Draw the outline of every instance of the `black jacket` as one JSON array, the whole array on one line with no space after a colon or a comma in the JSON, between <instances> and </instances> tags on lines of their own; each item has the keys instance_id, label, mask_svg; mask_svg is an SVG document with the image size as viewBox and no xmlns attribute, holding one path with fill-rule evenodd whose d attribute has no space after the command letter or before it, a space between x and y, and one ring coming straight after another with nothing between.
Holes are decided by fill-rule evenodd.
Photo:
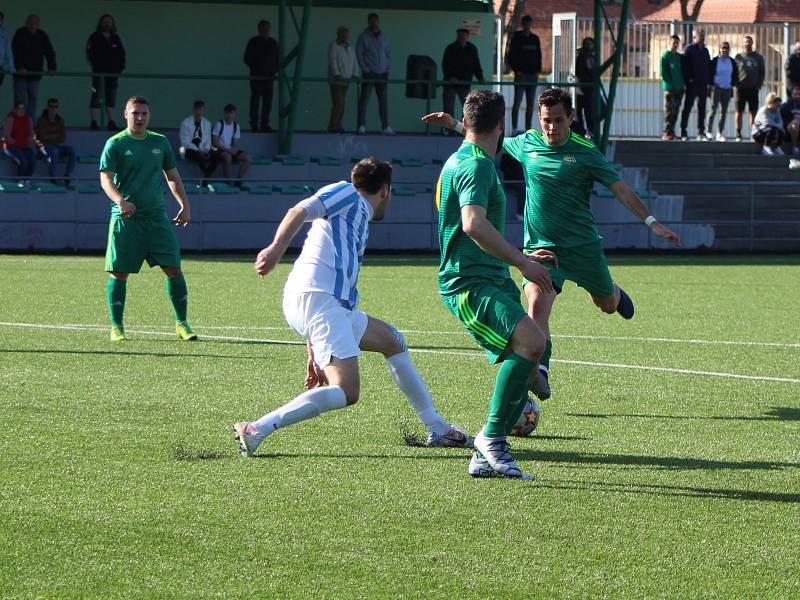
<instances>
[{"instance_id":1,"label":"black jacket","mask_svg":"<svg viewBox=\"0 0 800 600\"><path fill-rule=\"evenodd\" d=\"M595 55L578 50L576 57L575 68L575 74L579 83L593 83L593 73L595 61ZM581 88L586 93L590 93L592 92L591 88Z\"/></svg>"},{"instance_id":2,"label":"black jacket","mask_svg":"<svg viewBox=\"0 0 800 600\"><path fill-rule=\"evenodd\" d=\"M88 38L86 49L86 56L88 61L91 65L94 72L98 72L119 73L125 70L126 63L126 57L124 48L120 38L116 33L111 33L108 39L101 31L96 31Z\"/></svg>"},{"instance_id":3,"label":"black jacket","mask_svg":"<svg viewBox=\"0 0 800 600\"><path fill-rule=\"evenodd\" d=\"M506 58L506 62L509 68L517 73L530 74L537 74L541 72L542 62L542 55L539 37L533 33L526 35L524 31L517 31L512 36Z\"/></svg>"},{"instance_id":4,"label":"black jacket","mask_svg":"<svg viewBox=\"0 0 800 600\"><path fill-rule=\"evenodd\" d=\"M689 86L707 86L710 82L709 78L711 61L709 52L705 46L701 47L697 43L693 43L686 46L682 60L682 71L685 83Z\"/></svg>"},{"instance_id":5,"label":"black jacket","mask_svg":"<svg viewBox=\"0 0 800 600\"><path fill-rule=\"evenodd\" d=\"M785 68L786 75L790 85L790 87L794 85L800 85L800 55L793 52L786 61Z\"/></svg>"},{"instance_id":6,"label":"black jacket","mask_svg":"<svg viewBox=\"0 0 800 600\"><path fill-rule=\"evenodd\" d=\"M716 56L711 62L709 70L709 84L713 86L717 68L720 56ZM732 59L730 59L732 64L731 85L732 88L737 86L739 81L738 76L738 70L736 62Z\"/></svg>"},{"instance_id":7,"label":"black jacket","mask_svg":"<svg viewBox=\"0 0 800 600\"><path fill-rule=\"evenodd\" d=\"M443 79L449 79L454 78L460 81L471 81L474 76L480 80L483 80L483 72L480 63L477 49L474 44L468 42L462 47L458 42L454 42L446 47L442 61Z\"/></svg>"},{"instance_id":8,"label":"black jacket","mask_svg":"<svg viewBox=\"0 0 800 600\"><path fill-rule=\"evenodd\" d=\"M56 59L54 50L50 40L46 33L40 29L31 34L25 26L15 32L12 43L12 51L17 72L22 68L32 71L43 71L45 57L47 61L48 70L56 70ZM41 79L40 75L15 75L15 77L31 81Z\"/></svg>"},{"instance_id":9,"label":"black jacket","mask_svg":"<svg viewBox=\"0 0 800 600\"><path fill-rule=\"evenodd\" d=\"M275 39L271 37L264 39L259 36L254 36L248 42L244 55L244 63L249 67L251 75L268 76L275 75L279 69L279 50L278 45Z\"/></svg>"}]
</instances>

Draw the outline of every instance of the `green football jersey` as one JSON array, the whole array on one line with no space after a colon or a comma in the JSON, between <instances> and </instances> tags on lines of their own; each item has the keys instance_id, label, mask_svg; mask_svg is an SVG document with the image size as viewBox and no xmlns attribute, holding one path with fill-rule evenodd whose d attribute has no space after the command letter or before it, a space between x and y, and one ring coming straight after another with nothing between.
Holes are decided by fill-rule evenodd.
<instances>
[{"instance_id":1,"label":"green football jersey","mask_svg":"<svg viewBox=\"0 0 800 600\"><path fill-rule=\"evenodd\" d=\"M130 135L127 129L107 139L100 161L100 171L114 172L113 180L125 200L136 205L136 211L132 218L149 218L160 216L164 211L163 184L163 171L170 170L176 167L176 160L170 144L165 136L148 130L144 138L138 139ZM118 204L111 202L111 216L120 215Z\"/></svg>"},{"instance_id":2,"label":"green football jersey","mask_svg":"<svg viewBox=\"0 0 800 600\"><path fill-rule=\"evenodd\" d=\"M451 155L444 165L437 184L435 199L439 214L438 235L441 254L438 276L440 294L446 296L468 289L476 281L491 282L499 285L510 276L508 265L480 248L462 229L461 208L468 205L479 205L486 209L487 218L502 235L505 231L506 209L506 198L495 169L494 163L478 145L465 141L455 153Z\"/></svg>"},{"instance_id":3,"label":"green football jersey","mask_svg":"<svg viewBox=\"0 0 800 600\"><path fill-rule=\"evenodd\" d=\"M524 221L524 245L526 250L550 246L573 247L601 239L590 206L590 197L593 184L596 180L607 187L619 180L620 176L600 151L589 141L575 133L561 146L551 146L546 143L542 133L536 130L529 130L523 134L503 141L503 149L522 164L525 176L526 198Z\"/></svg>"}]
</instances>

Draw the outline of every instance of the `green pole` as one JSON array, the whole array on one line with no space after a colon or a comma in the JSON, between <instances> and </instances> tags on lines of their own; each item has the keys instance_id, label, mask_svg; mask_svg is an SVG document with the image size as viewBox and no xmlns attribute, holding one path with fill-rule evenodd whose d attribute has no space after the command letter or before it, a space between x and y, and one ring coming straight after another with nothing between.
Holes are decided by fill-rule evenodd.
<instances>
[{"instance_id":1,"label":"green pole","mask_svg":"<svg viewBox=\"0 0 800 600\"><path fill-rule=\"evenodd\" d=\"M621 65L622 54L624 50L625 35L627 28L627 21L629 6L629 0L623 0L619 20L617 38L617 42L614 54L614 59L608 97L606 112L603 124L603 134L599 146L602 152L605 152L607 145L611 127L611 120L613 113L613 109Z\"/></svg>"},{"instance_id":2,"label":"green pole","mask_svg":"<svg viewBox=\"0 0 800 600\"><path fill-rule=\"evenodd\" d=\"M592 111L594 119L593 131L592 133L595 141L599 140L601 136L602 102L602 86L601 71L603 30L603 23L602 16L605 11L601 0L595 0L594 5L594 38L595 56L593 72L593 102Z\"/></svg>"},{"instance_id":3,"label":"green pole","mask_svg":"<svg viewBox=\"0 0 800 600\"><path fill-rule=\"evenodd\" d=\"M278 130L279 152L283 154L283 149L285 145L285 138L288 125L285 110L288 94L288 82L285 62L287 42L287 20L286 16L287 6L287 0L280 0L279 6L278 31L279 54L278 91Z\"/></svg>"},{"instance_id":4,"label":"green pole","mask_svg":"<svg viewBox=\"0 0 800 600\"><path fill-rule=\"evenodd\" d=\"M288 110L287 125L285 133L281 141L280 153L290 154L292 147L292 140L302 82L303 66L309 27L311 11L311 0L304 0L303 14L300 31L298 33L298 43L296 55L292 91Z\"/></svg>"}]
</instances>

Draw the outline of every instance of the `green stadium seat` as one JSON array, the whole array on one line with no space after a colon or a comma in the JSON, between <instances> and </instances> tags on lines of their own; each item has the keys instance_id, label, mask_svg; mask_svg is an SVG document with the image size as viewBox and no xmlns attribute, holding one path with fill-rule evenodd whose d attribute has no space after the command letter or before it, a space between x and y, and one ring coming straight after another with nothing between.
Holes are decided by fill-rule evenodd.
<instances>
[{"instance_id":1,"label":"green stadium seat","mask_svg":"<svg viewBox=\"0 0 800 600\"><path fill-rule=\"evenodd\" d=\"M273 191L272 187L268 185L243 185L241 189L246 189L250 194L261 195L272 195Z\"/></svg>"},{"instance_id":2,"label":"green stadium seat","mask_svg":"<svg viewBox=\"0 0 800 600\"><path fill-rule=\"evenodd\" d=\"M397 164L403 167L421 167L425 165L425 161L418 159L410 157L396 157L392 159L392 163Z\"/></svg>"},{"instance_id":3,"label":"green stadium seat","mask_svg":"<svg viewBox=\"0 0 800 600\"><path fill-rule=\"evenodd\" d=\"M56 185L48 182L36 182L32 185L36 190L42 193L66 193L67 189L63 186Z\"/></svg>"},{"instance_id":4,"label":"green stadium seat","mask_svg":"<svg viewBox=\"0 0 800 600\"><path fill-rule=\"evenodd\" d=\"M402 185L393 186L392 191L394 195L399 196L415 196L417 192L413 189Z\"/></svg>"},{"instance_id":5,"label":"green stadium seat","mask_svg":"<svg viewBox=\"0 0 800 600\"><path fill-rule=\"evenodd\" d=\"M100 157L96 155L79 155L77 158L77 162L81 164L99 164L100 161Z\"/></svg>"},{"instance_id":6,"label":"green stadium seat","mask_svg":"<svg viewBox=\"0 0 800 600\"><path fill-rule=\"evenodd\" d=\"M241 191L238 187L229 185L225 183L215 183L213 184L209 184L208 189L209 193L220 194L229 194L227 195L237 194Z\"/></svg>"},{"instance_id":7,"label":"green stadium seat","mask_svg":"<svg viewBox=\"0 0 800 600\"><path fill-rule=\"evenodd\" d=\"M362 156L352 156L350 162L352 163L350 164L355 164L361 161L364 157Z\"/></svg>"},{"instance_id":8,"label":"green stadium seat","mask_svg":"<svg viewBox=\"0 0 800 600\"><path fill-rule=\"evenodd\" d=\"M301 157L292 155L283 154L279 154L275 156L275 161L279 162L285 166L301 166L305 164L305 160Z\"/></svg>"},{"instance_id":9,"label":"green stadium seat","mask_svg":"<svg viewBox=\"0 0 800 600\"><path fill-rule=\"evenodd\" d=\"M102 188L98 184L91 182L76 182L69 187L77 193L94 194L102 192Z\"/></svg>"},{"instance_id":10,"label":"green stadium seat","mask_svg":"<svg viewBox=\"0 0 800 600\"><path fill-rule=\"evenodd\" d=\"M0 191L7 193L26 193L30 191L28 187L20 184L14 181L0 181Z\"/></svg>"},{"instance_id":11,"label":"green stadium seat","mask_svg":"<svg viewBox=\"0 0 800 600\"><path fill-rule=\"evenodd\" d=\"M311 162L319 164L319 166L341 166L341 161L337 158L331 156L323 155L312 155L310 158Z\"/></svg>"},{"instance_id":12,"label":"green stadium seat","mask_svg":"<svg viewBox=\"0 0 800 600\"><path fill-rule=\"evenodd\" d=\"M306 185L277 184L272 187L273 191L278 192L282 194L294 194L313 193L315 190L314 186Z\"/></svg>"},{"instance_id":13,"label":"green stadium seat","mask_svg":"<svg viewBox=\"0 0 800 600\"><path fill-rule=\"evenodd\" d=\"M273 161L269 157L261 155L256 155L251 157L251 163L254 165L271 165Z\"/></svg>"}]
</instances>

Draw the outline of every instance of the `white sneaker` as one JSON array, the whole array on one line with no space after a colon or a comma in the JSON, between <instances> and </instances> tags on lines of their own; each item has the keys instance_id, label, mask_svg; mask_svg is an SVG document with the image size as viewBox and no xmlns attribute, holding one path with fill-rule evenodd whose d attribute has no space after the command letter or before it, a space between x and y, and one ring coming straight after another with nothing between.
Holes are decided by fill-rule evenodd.
<instances>
[{"instance_id":1,"label":"white sneaker","mask_svg":"<svg viewBox=\"0 0 800 600\"><path fill-rule=\"evenodd\" d=\"M740 134L737 134L735 138L735 140L738 144L738 142L742 142L742 138Z\"/></svg>"},{"instance_id":2,"label":"white sneaker","mask_svg":"<svg viewBox=\"0 0 800 600\"><path fill-rule=\"evenodd\" d=\"M387 127L383 129L383 134L386 135L395 135L395 133L393 129L389 126L387 126Z\"/></svg>"},{"instance_id":3,"label":"white sneaker","mask_svg":"<svg viewBox=\"0 0 800 600\"><path fill-rule=\"evenodd\" d=\"M504 477L517 478L523 478L525 475L522 471L510 452L510 448L505 437L494 438L490 438L484 435L482 429L475 438L474 443L475 449L479 451L488 462L492 469Z\"/></svg>"},{"instance_id":4,"label":"white sneaker","mask_svg":"<svg viewBox=\"0 0 800 600\"><path fill-rule=\"evenodd\" d=\"M776 147L774 150L774 155L777 156L784 156L784 152L783 151L780 147Z\"/></svg>"},{"instance_id":5,"label":"white sneaker","mask_svg":"<svg viewBox=\"0 0 800 600\"><path fill-rule=\"evenodd\" d=\"M718 133L715 138L717 142L725 142L726 140L725 136L721 133Z\"/></svg>"},{"instance_id":6,"label":"white sneaker","mask_svg":"<svg viewBox=\"0 0 800 600\"><path fill-rule=\"evenodd\" d=\"M696 136L696 141L706 141L706 137L704 135L700 134Z\"/></svg>"},{"instance_id":7,"label":"white sneaker","mask_svg":"<svg viewBox=\"0 0 800 600\"><path fill-rule=\"evenodd\" d=\"M763 146L761 154L764 156L774 156L774 151L768 146Z\"/></svg>"},{"instance_id":8,"label":"white sneaker","mask_svg":"<svg viewBox=\"0 0 800 600\"><path fill-rule=\"evenodd\" d=\"M473 477L478 478L511 478L510 476L501 474L493 469L485 457L481 456L480 457L477 452L472 454L468 469L468 474ZM534 479L533 476L522 473L522 475L518 477L512 477L525 481L530 481Z\"/></svg>"},{"instance_id":9,"label":"white sneaker","mask_svg":"<svg viewBox=\"0 0 800 600\"><path fill-rule=\"evenodd\" d=\"M706 140L712 141L714 138L713 134L710 132L706 132L704 133Z\"/></svg>"},{"instance_id":10,"label":"white sneaker","mask_svg":"<svg viewBox=\"0 0 800 600\"><path fill-rule=\"evenodd\" d=\"M264 438L256 433L250 422L238 422L233 425L234 436L238 443L241 455L251 457L253 455L263 439Z\"/></svg>"},{"instance_id":11,"label":"white sneaker","mask_svg":"<svg viewBox=\"0 0 800 600\"><path fill-rule=\"evenodd\" d=\"M362 126L359 126L356 133L359 135L364 135L366 134L366 130L365 126L361 125Z\"/></svg>"},{"instance_id":12,"label":"white sneaker","mask_svg":"<svg viewBox=\"0 0 800 600\"><path fill-rule=\"evenodd\" d=\"M426 446L433 447L474 448L474 438L458 426L452 425L446 434L440 435L433 432L429 434L426 442Z\"/></svg>"},{"instance_id":13,"label":"white sneaker","mask_svg":"<svg viewBox=\"0 0 800 600\"><path fill-rule=\"evenodd\" d=\"M794 159L790 159L789 164L789 169L800 169L800 159L792 158Z\"/></svg>"}]
</instances>

